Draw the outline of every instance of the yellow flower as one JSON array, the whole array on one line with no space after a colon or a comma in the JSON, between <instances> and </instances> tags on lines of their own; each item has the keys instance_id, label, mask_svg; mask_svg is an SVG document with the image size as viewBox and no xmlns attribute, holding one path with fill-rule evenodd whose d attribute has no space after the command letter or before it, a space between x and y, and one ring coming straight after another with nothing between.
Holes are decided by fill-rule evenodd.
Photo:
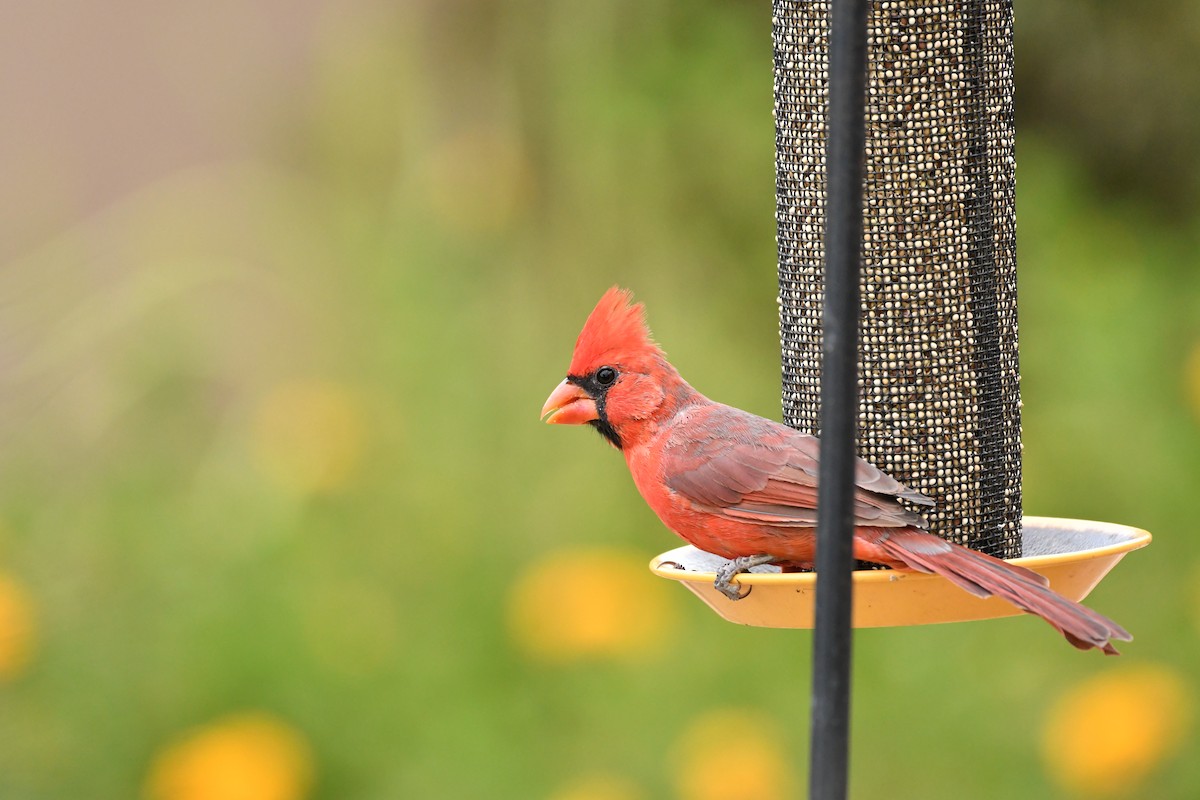
<instances>
[{"instance_id":1,"label":"yellow flower","mask_svg":"<svg viewBox=\"0 0 1200 800\"><path fill-rule=\"evenodd\" d=\"M678 740L674 762L674 781L681 800L780 800L794 796L796 779L790 767L795 758L786 753L781 744L781 731L773 720L761 714L729 709L711 711L694 720Z\"/></svg>"},{"instance_id":2,"label":"yellow flower","mask_svg":"<svg viewBox=\"0 0 1200 800\"><path fill-rule=\"evenodd\" d=\"M1193 697L1187 684L1174 671L1162 666L1147 665L1138 668L1104 673L1088 679L1061 696L1050 710L1043 729L1042 752L1049 772L1062 786L1079 794L1091 796L1112 796L1130 793L1157 766L1179 748L1190 724Z\"/></svg>"},{"instance_id":3,"label":"yellow flower","mask_svg":"<svg viewBox=\"0 0 1200 800\"><path fill-rule=\"evenodd\" d=\"M245 713L226 718L201 729L163 751L154 761L147 784L147 795L153 800L299 800L307 795L313 780L312 756L308 745L299 733L277 719L263 713Z\"/></svg>"},{"instance_id":4,"label":"yellow flower","mask_svg":"<svg viewBox=\"0 0 1200 800\"><path fill-rule=\"evenodd\" d=\"M0 574L0 681L10 680L20 675L31 659L35 641L35 632L32 602L24 588L11 576Z\"/></svg>"},{"instance_id":5,"label":"yellow flower","mask_svg":"<svg viewBox=\"0 0 1200 800\"><path fill-rule=\"evenodd\" d=\"M533 564L517 581L511 592L509 608L510 628L519 645L532 656L546 661L560 662L583 657L637 656L656 649L671 626L673 608L660 581L648 571L644 557L614 549L581 549L556 552Z\"/></svg>"},{"instance_id":6,"label":"yellow flower","mask_svg":"<svg viewBox=\"0 0 1200 800\"><path fill-rule=\"evenodd\" d=\"M341 489L352 479L364 453L366 438L364 414L357 397L346 388L329 382L309 381L287 383L275 388L262 400L255 416L253 434L259 464L266 475L282 486L302 493L322 493Z\"/></svg>"},{"instance_id":7,"label":"yellow flower","mask_svg":"<svg viewBox=\"0 0 1200 800\"><path fill-rule=\"evenodd\" d=\"M625 779L614 775L594 774L575 780L561 787L550 796L549 800L641 800L646 796L637 786Z\"/></svg>"}]
</instances>

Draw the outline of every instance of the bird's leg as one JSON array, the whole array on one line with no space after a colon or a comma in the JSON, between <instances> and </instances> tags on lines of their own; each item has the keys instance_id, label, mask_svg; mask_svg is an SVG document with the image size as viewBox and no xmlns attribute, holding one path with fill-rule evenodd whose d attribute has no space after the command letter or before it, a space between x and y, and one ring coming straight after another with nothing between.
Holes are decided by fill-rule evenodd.
<instances>
[{"instance_id":1,"label":"bird's leg","mask_svg":"<svg viewBox=\"0 0 1200 800\"><path fill-rule=\"evenodd\" d=\"M730 583L736 575L747 571L753 567L773 562L776 557L765 554L760 554L752 556L741 556L727 562L717 570L714 587L731 600L740 600L749 594L749 590L744 594L740 593L738 587Z\"/></svg>"}]
</instances>

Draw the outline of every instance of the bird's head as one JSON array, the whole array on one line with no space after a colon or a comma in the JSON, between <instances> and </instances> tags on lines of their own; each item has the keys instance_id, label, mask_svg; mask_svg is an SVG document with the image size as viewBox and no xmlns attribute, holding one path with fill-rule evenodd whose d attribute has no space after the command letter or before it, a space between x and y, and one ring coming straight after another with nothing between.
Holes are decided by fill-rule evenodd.
<instances>
[{"instance_id":1,"label":"bird's head","mask_svg":"<svg viewBox=\"0 0 1200 800\"><path fill-rule=\"evenodd\" d=\"M542 418L549 424L591 424L619 450L643 423L655 416L674 384L683 382L653 340L645 322L643 304L634 302L629 291L614 286L604 294L588 318L578 338L566 378L552 393L542 409Z\"/></svg>"}]
</instances>

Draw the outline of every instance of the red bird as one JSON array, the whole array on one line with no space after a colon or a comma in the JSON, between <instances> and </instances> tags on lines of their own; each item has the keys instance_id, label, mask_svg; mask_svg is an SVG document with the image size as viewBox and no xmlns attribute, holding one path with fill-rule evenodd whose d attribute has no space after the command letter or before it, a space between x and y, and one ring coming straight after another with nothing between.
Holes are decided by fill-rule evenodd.
<instances>
[{"instance_id":1,"label":"red bird","mask_svg":"<svg viewBox=\"0 0 1200 800\"><path fill-rule=\"evenodd\" d=\"M755 565L773 563L788 568L810 568L814 561L819 440L781 424L710 400L692 388L679 374L651 338L640 302L634 305L630 293L613 286L600 300L580 332L566 379L552 393L541 410L547 424L590 424L624 455L637 488L665 525L694 546L730 560L718 573L715 586L733 600L740 598L731 578ZM854 558L901 570L937 573L978 597L997 596L1047 621L1079 649L1099 648L1109 655L1117 653L1110 640L1131 640L1131 635L1113 621L1050 590L1045 579L1032 571L927 534L927 520L898 503L897 498L926 507L934 503L860 458L856 465Z\"/></svg>"}]
</instances>

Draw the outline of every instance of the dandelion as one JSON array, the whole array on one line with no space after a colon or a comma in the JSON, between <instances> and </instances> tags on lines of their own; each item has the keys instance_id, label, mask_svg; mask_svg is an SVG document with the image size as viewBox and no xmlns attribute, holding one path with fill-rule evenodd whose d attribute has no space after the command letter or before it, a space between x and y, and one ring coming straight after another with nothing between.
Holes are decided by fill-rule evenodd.
<instances>
[{"instance_id":1,"label":"dandelion","mask_svg":"<svg viewBox=\"0 0 1200 800\"><path fill-rule=\"evenodd\" d=\"M657 649L671 626L673 608L663 587L647 569L644 557L616 550L590 548L556 552L533 564L517 581L511 592L509 614L511 631L520 646L531 656L545 661L560 662L583 657L634 657Z\"/></svg>"},{"instance_id":2,"label":"dandelion","mask_svg":"<svg viewBox=\"0 0 1200 800\"><path fill-rule=\"evenodd\" d=\"M0 682L12 680L22 674L31 659L35 644L34 618L32 601L23 586L13 577L0 573Z\"/></svg>"},{"instance_id":3,"label":"dandelion","mask_svg":"<svg viewBox=\"0 0 1200 800\"><path fill-rule=\"evenodd\" d=\"M263 713L245 713L226 718L201 729L163 751L154 761L147 784L147 794L151 800L300 800L307 795L313 780L312 754L308 745L301 735L281 721Z\"/></svg>"},{"instance_id":4,"label":"dandelion","mask_svg":"<svg viewBox=\"0 0 1200 800\"><path fill-rule=\"evenodd\" d=\"M781 731L775 722L762 714L733 710L720 709L708 712L694 720L682 734L675 748L674 779L678 794L682 800L727 800L731 798L752 798L756 800L780 800L794 796L795 777L783 745Z\"/></svg>"},{"instance_id":5,"label":"dandelion","mask_svg":"<svg viewBox=\"0 0 1200 800\"><path fill-rule=\"evenodd\" d=\"M1043 728L1042 752L1048 771L1064 787L1080 794L1094 796L1113 796L1131 793L1158 766L1180 748L1190 723L1192 696L1187 684L1177 673L1165 667L1152 665L1097 675L1070 689L1051 708Z\"/></svg>"}]
</instances>

